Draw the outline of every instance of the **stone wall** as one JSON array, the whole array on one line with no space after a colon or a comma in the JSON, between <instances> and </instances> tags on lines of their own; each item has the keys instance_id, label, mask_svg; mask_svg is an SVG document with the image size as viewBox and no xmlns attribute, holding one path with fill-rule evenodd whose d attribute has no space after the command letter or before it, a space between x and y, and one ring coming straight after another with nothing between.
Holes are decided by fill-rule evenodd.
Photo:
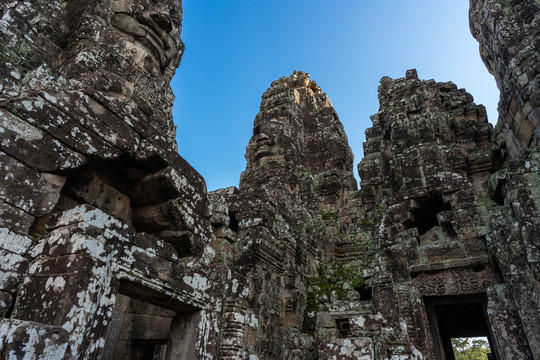
<instances>
[{"instance_id":1,"label":"stone wall","mask_svg":"<svg viewBox=\"0 0 540 360\"><path fill-rule=\"evenodd\" d=\"M204 179L177 154L172 113L173 96L169 83L181 59L183 47L180 37L182 11L178 1L69 1L4 1L0 8L1 67L0 126L2 136L0 146L2 189L0 197L0 247L2 254L0 289L2 320L2 357L18 359L22 351L27 351L26 358L100 358L105 348L114 353L116 347L106 343L105 339L125 339L124 333L113 333L124 328L112 315L122 313L117 299L127 297L150 304L137 310L141 319L150 318L156 306L173 318L170 334L190 317L173 316L177 313L199 314L191 355L215 353L214 332L217 322L221 284L210 271L214 252L207 245L213 238ZM159 340L167 342L168 328ZM116 355L125 354L119 344Z\"/></svg>"},{"instance_id":2,"label":"stone wall","mask_svg":"<svg viewBox=\"0 0 540 360\"><path fill-rule=\"evenodd\" d=\"M0 6L0 92L0 315L0 358L102 359L452 359L451 337L487 336L496 359L540 359L539 239L540 227L540 153L537 134L538 60L538 1L471 1L471 30L480 43L481 55L501 88L500 119L495 131L487 121L485 109L454 84L419 79L414 69L398 80L384 77L379 88L380 108L366 132L365 155L357 168L362 179L359 191L353 176L353 158L344 129L326 93L303 71L275 80L264 94L246 151L247 164L238 186L206 193L204 179L178 155L171 109L173 98L169 83L182 56L180 1L118 0L106 1L4 1Z\"/></svg>"}]
</instances>

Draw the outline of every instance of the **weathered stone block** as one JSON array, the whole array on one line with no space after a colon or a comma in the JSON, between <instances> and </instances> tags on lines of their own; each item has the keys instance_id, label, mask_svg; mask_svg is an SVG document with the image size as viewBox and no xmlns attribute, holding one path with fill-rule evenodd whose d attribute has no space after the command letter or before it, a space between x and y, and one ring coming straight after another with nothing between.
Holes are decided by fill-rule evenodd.
<instances>
[{"instance_id":1,"label":"weathered stone block","mask_svg":"<svg viewBox=\"0 0 540 360\"><path fill-rule=\"evenodd\" d=\"M0 290L13 293L15 292L17 287L22 280L28 268L29 262L26 258L18 254L12 253L5 250L0 250L0 258L3 259L0 263Z\"/></svg>"},{"instance_id":2,"label":"weathered stone block","mask_svg":"<svg viewBox=\"0 0 540 360\"><path fill-rule=\"evenodd\" d=\"M2 318L6 317L7 314L12 305L13 298L11 294L4 292L0 292L0 317Z\"/></svg>"},{"instance_id":3,"label":"weathered stone block","mask_svg":"<svg viewBox=\"0 0 540 360\"><path fill-rule=\"evenodd\" d=\"M45 172L49 172L79 167L86 162L86 158L80 154L74 152L57 141L49 135L30 125L20 118L0 108L0 116L3 120L0 126L3 134L2 141L0 145L1 150L28 166ZM27 106L34 106L30 104Z\"/></svg>"},{"instance_id":4,"label":"weathered stone block","mask_svg":"<svg viewBox=\"0 0 540 360\"><path fill-rule=\"evenodd\" d=\"M368 360L373 359L374 355L372 340L371 338L356 338L354 339L333 339L323 344L319 345L319 354L320 358L342 360L351 360L355 359L364 360Z\"/></svg>"},{"instance_id":5,"label":"weathered stone block","mask_svg":"<svg viewBox=\"0 0 540 360\"><path fill-rule=\"evenodd\" d=\"M0 228L7 228L17 233L24 234L28 234L29 230L31 227L35 219L35 217L15 207L0 200Z\"/></svg>"},{"instance_id":6,"label":"weathered stone block","mask_svg":"<svg viewBox=\"0 0 540 360\"><path fill-rule=\"evenodd\" d=\"M0 357L7 359L45 359L72 360L76 358L71 355L68 347L69 337L68 331L58 326L52 326L26 321L1 319L0 322Z\"/></svg>"},{"instance_id":7,"label":"weathered stone block","mask_svg":"<svg viewBox=\"0 0 540 360\"><path fill-rule=\"evenodd\" d=\"M2 249L20 255L24 255L32 244L32 240L26 236L19 235L5 228L0 228L0 249Z\"/></svg>"}]
</instances>

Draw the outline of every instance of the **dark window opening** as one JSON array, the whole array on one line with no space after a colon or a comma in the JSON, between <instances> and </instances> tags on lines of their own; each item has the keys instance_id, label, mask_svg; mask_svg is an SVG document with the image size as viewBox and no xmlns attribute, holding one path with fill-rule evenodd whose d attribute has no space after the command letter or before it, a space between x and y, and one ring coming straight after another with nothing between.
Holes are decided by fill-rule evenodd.
<instances>
[{"instance_id":1,"label":"dark window opening","mask_svg":"<svg viewBox=\"0 0 540 360\"><path fill-rule=\"evenodd\" d=\"M504 179L504 174L498 173L496 173L491 176L496 178L492 180L494 180L495 184L495 188L490 191L490 195L492 199L497 205L502 206L504 205L505 199L507 192L507 185L505 177Z\"/></svg>"},{"instance_id":2,"label":"dark window opening","mask_svg":"<svg viewBox=\"0 0 540 360\"><path fill-rule=\"evenodd\" d=\"M455 360L454 349L451 339L474 338L486 338L492 355L491 359L496 359L494 352L491 333L487 319L486 310L487 299L484 293L479 295L427 298L426 303L430 320L433 337L436 341L437 358L448 360Z\"/></svg>"},{"instance_id":3,"label":"dark window opening","mask_svg":"<svg viewBox=\"0 0 540 360\"><path fill-rule=\"evenodd\" d=\"M344 338L350 337L351 335L351 331L350 327L349 320L348 318L343 318L339 319L336 319L336 326L338 331L339 337Z\"/></svg>"},{"instance_id":4,"label":"dark window opening","mask_svg":"<svg viewBox=\"0 0 540 360\"><path fill-rule=\"evenodd\" d=\"M423 235L429 230L436 226L440 226L436 215L441 212L451 210L451 206L443 201L441 194L430 194L429 198L421 203L419 208L411 210L414 220L409 226L409 228L417 227L419 235ZM450 233L454 232L450 226L445 226L445 231Z\"/></svg>"},{"instance_id":5,"label":"dark window opening","mask_svg":"<svg viewBox=\"0 0 540 360\"><path fill-rule=\"evenodd\" d=\"M239 228L239 224L237 219L236 216L236 212L229 212L229 228L234 232L238 232Z\"/></svg>"},{"instance_id":6,"label":"dark window opening","mask_svg":"<svg viewBox=\"0 0 540 360\"><path fill-rule=\"evenodd\" d=\"M165 231L160 234L161 239L169 243L173 246L177 253L180 258L195 256L195 249L197 245L193 233L189 231L184 231L176 232L168 231L170 232Z\"/></svg>"},{"instance_id":7,"label":"dark window opening","mask_svg":"<svg viewBox=\"0 0 540 360\"><path fill-rule=\"evenodd\" d=\"M360 300L364 301L367 300L372 300L373 298L373 289L372 287L365 284L362 285L353 287L358 292L360 296Z\"/></svg>"},{"instance_id":8,"label":"dark window opening","mask_svg":"<svg viewBox=\"0 0 540 360\"><path fill-rule=\"evenodd\" d=\"M506 188L505 184L499 184L495 190L495 191L493 194L492 199L497 205L502 206L504 205L505 196L504 194L506 191L505 186Z\"/></svg>"}]
</instances>

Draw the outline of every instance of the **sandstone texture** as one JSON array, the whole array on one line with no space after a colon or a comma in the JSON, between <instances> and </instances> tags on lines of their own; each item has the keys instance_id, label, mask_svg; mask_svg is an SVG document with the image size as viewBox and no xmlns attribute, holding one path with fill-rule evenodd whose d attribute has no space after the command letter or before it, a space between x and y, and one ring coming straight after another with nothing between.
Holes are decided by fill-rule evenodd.
<instances>
[{"instance_id":1,"label":"sandstone texture","mask_svg":"<svg viewBox=\"0 0 540 360\"><path fill-rule=\"evenodd\" d=\"M528 149L540 145L540 131L538 127L540 120L540 57L539 18L540 4L536 1L470 0L470 25L473 36L479 41L481 56L491 74L494 76L501 93L499 105L499 121L496 128L495 142L500 150L508 153L508 157L518 157Z\"/></svg>"},{"instance_id":2,"label":"sandstone texture","mask_svg":"<svg viewBox=\"0 0 540 360\"><path fill-rule=\"evenodd\" d=\"M343 126L327 95L306 72L298 71L273 82L264 94L246 151L247 164L238 186L207 192L204 180L177 152L172 114L173 97L169 83L181 60L184 45L180 39L182 12L180 0L48 1L11 1L0 3L0 359L289 359L379 359L406 360L453 359L451 337L486 336L494 359L540 359L540 250L539 43L540 5L537 0L470 0L470 27L480 46L480 53L502 92L496 129L488 123L485 108L454 84L419 79L416 70L408 70L402 79L383 78L378 90L381 109L372 117L358 171L362 179L359 189L353 176L354 161Z\"/></svg>"}]
</instances>

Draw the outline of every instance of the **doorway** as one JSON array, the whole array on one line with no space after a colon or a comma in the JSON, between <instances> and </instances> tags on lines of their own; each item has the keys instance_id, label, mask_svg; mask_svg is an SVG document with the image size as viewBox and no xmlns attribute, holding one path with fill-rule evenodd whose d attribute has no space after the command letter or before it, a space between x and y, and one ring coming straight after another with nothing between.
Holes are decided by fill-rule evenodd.
<instances>
[{"instance_id":1,"label":"doorway","mask_svg":"<svg viewBox=\"0 0 540 360\"><path fill-rule=\"evenodd\" d=\"M425 298L432 333L435 344L435 349L437 357L444 360L455 360L452 342L452 338L483 338L487 339L491 353L488 359L493 360L497 359L493 339L486 316L487 297L483 294L476 294L474 295L450 296Z\"/></svg>"},{"instance_id":2,"label":"doorway","mask_svg":"<svg viewBox=\"0 0 540 360\"><path fill-rule=\"evenodd\" d=\"M198 327L201 317L200 310L186 304L171 300L166 296L151 289L145 288L133 282L123 281L120 286L112 312L112 318L107 330L104 348L101 358L105 360L154 360L187 359L195 358L197 349Z\"/></svg>"}]
</instances>

